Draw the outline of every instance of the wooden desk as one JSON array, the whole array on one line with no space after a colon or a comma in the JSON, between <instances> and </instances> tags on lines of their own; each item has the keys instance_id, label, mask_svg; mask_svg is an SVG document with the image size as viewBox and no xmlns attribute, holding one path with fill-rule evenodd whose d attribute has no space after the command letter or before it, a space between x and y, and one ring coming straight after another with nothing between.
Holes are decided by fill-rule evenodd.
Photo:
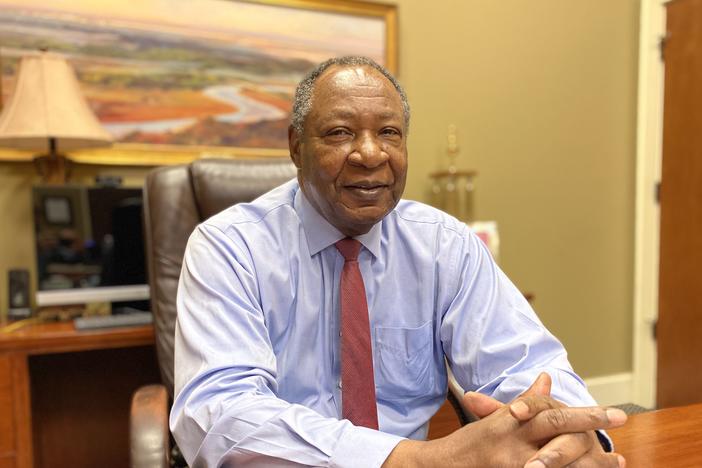
<instances>
[{"instance_id":1,"label":"wooden desk","mask_svg":"<svg viewBox=\"0 0 702 468\"><path fill-rule=\"evenodd\" d=\"M627 460L627 466L633 468L697 468L702 467L702 403L689 406L659 410L630 416L626 424L621 428L608 431L614 442L616 451L624 455Z\"/></svg>"},{"instance_id":2,"label":"wooden desk","mask_svg":"<svg viewBox=\"0 0 702 468\"><path fill-rule=\"evenodd\" d=\"M624 427L608 431L614 442L616 451L624 455L630 468L702 468L702 404L667 409L631 415ZM451 433L461 426L450 404L446 403L432 419L430 424L429 439L442 437Z\"/></svg>"},{"instance_id":3,"label":"wooden desk","mask_svg":"<svg viewBox=\"0 0 702 468\"><path fill-rule=\"evenodd\" d=\"M59 467L89 467L128 466L128 419L131 394L140 385L157 382L159 378L155 355L153 328L149 326L91 331L75 331L72 322L31 325L14 332L0 335L0 468Z\"/></svg>"}]
</instances>

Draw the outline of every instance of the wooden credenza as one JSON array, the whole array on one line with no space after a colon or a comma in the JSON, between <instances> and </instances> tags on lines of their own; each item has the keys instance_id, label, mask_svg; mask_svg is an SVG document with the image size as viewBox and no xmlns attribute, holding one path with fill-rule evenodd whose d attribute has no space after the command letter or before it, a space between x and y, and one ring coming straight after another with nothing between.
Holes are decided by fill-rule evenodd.
<instances>
[{"instance_id":1,"label":"wooden credenza","mask_svg":"<svg viewBox=\"0 0 702 468\"><path fill-rule=\"evenodd\" d=\"M76 331L72 322L31 325L14 332L0 334L0 468L59 467L128 467L128 423L131 394L139 386L160 381L153 343L154 335L152 326L86 331Z\"/></svg>"}]
</instances>

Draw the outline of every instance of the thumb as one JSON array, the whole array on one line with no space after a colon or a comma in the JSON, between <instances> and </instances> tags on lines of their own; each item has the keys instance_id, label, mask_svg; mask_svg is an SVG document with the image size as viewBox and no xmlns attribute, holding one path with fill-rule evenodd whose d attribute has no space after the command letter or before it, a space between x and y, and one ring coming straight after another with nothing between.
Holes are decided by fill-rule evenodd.
<instances>
[{"instance_id":1,"label":"thumb","mask_svg":"<svg viewBox=\"0 0 702 468\"><path fill-rule=\"evenodd\" d=\"M463 397L463 405L467 410L478 418L481 419L491 414L495 411L504 406L504 404L497 400L489 396L476 392L467 392Z\"/></svg>"}]
</instances>

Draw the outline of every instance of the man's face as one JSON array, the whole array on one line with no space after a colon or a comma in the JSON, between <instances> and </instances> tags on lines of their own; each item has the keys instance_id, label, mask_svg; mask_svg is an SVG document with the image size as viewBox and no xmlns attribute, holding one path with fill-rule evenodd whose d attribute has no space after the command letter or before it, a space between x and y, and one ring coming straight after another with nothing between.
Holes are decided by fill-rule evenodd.
<instances>
[{"instance_id":1,"label":"man's face","mask_svg":"<svg viewBox=\"0 0 702 468\"><path fill-rule=\"evenodd\" d=\"M304 124L304 135L299 135L293 130L288 131L291 156L298 169L298 178L301 188L309 201L326 220L347 236L356 236L365 233L395 207L401 196L405 185L407 166L406 131L401 98L390 81L371 67L346 67L332 66L317 79L312 98L312 106Z\"/></svg>"}]
</instances>

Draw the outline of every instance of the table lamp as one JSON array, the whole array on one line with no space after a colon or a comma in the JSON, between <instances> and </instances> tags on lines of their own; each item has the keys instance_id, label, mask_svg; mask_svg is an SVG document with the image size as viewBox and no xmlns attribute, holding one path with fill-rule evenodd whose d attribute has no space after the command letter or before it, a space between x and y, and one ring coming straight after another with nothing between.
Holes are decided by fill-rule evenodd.
<instances>
[{"instance_id":1,"label":"table lamp","mask_svg":"<svg viewBox=\"0 0 702 468\"><path fill-rule=\"evenodd\" d=\"M73 69L63 56L45 51L41 51L23 56L21 60L14 92L0 115L0 146L18 149L35 151L39 153L34 159L46 183L64 183L67 177L66 168L66 158L63 153L70 150L108 146L112 144L112 137L101 125L88 105L81 91Z\"/></svg>"}]
</instances>

